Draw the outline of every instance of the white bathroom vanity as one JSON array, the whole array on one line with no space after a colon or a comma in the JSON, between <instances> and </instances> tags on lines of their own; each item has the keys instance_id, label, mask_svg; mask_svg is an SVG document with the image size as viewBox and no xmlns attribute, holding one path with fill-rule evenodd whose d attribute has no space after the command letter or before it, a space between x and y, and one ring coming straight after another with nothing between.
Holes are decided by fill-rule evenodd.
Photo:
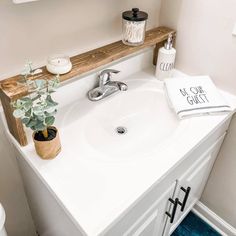
<instances>
[{"instance_id":1,"label":"white bathroom vanity","mask_svg":"<svg viewBox=\"0 0 236 236\"><path fill-rule=\"evenodd\" d=\"M205 116L179 120L169 106L163 90L163 84L154 77L154 68L150 68L152 50L146 50L140 54L114 64L105 67L122 71L113 79L125 82L128 86L128 91L120 92L96 102L89 101L86 94L95 84L97 80L97 73L88 75L84 78L63 84L55 95L55 99L59 102L59 112L56 125L59 129L62 145L62 151L55 159L47 161L41 159L36 155L32 140L27 147L21 147L6 129L6 133L15 148L33 218L39 235L44 236L75 236L82 235L95 236L99 235L110 236L161 236L170 235L187 214L199 200L228 128L233 113L213 116ZM229 103L234 107L236 103L234 96L224 93ZM122 128L122 134L118 133L116 128ZM31 132L27 131L30 140ZM181 73L176 72L177 76Z\"/></svg>"}]
</instances>

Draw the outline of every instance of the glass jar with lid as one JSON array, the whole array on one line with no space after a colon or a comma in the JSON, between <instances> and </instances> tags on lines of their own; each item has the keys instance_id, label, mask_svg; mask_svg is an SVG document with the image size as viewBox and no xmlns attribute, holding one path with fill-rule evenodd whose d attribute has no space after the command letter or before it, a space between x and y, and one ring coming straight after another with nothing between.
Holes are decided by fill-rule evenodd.
<instances>
[{"instance_id":1,"label":"glass jar with lid","mask_svg":"<svg viewBox=\"0 0 236 236\"><path fill-rule=\"evenodd\" d=\"M140 12L138 8L134 8L130 11L126 11L122 13L122 26L123 36L122 40L124 44L132 46L136 46L140 45L144 43L146 27L146 23L148 18L148 14L145 12L141 11Z\"/></svg>"}]
</instances>

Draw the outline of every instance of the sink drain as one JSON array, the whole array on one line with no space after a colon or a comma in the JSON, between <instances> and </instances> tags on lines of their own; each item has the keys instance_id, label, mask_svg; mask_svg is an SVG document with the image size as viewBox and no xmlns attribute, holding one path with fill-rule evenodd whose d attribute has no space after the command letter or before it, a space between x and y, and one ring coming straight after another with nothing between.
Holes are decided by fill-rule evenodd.
<instances>
[{"instance_id":1,"label":"sink drain","mask_svg":"<svg viewBox=\"0 0 236 236\"><path fill-rule=\"evenodd\" d=\"M117 134L122 135L127 133L127 129L125 127L119 126L121 127L117 127L116 130Z\"/></svg>"}]
</instances>

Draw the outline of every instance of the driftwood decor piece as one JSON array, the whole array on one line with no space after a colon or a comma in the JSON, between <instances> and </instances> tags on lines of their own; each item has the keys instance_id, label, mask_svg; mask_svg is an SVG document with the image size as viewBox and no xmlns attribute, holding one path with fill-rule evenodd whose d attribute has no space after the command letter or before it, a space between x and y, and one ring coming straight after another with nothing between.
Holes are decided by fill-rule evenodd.
<instances>
[{"instance_id":1,"label":"driftwood decor piece","mask_svg":"<svg viewBox=\"0 0 236 236\"><path fill-rule=\"evenodd\" d=\"M71 58L72 65L72 69L69 73L60 76L60 81L62 82L76 77L99 67L107 64L119 59L137 52L143 49L148 47L155 46L153 58L153 63L156 64L157 53L159 48L162 46L168 37L169 34L172 33L174 38L176 33L175 31L166 27L157 27L146 32L145 42L142 45L134 47L123 44L121 40L102 47L80 54ZM24 130L23 126L20 120L15 118L12 114L13 110L11 103L17 99L22 97L28 94L27 88L18 82L21 78L20 74L16 76L0 81L0 97L6 118L9 129L11 133L22 146L27 145L27 139ZM35 75L33 79L50 79L54 76L47 71L45 66L39 69L42 69L42 73Z\"/></svg>"}]
</instances>

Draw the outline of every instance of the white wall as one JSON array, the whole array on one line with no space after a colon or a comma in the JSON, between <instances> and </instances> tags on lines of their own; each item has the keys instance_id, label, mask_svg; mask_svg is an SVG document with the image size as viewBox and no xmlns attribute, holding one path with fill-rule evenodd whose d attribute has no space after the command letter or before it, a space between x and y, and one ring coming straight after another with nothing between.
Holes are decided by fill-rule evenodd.
<instances>
[{"instance_id":1,"label":"white wall","mask_svg":"<svg viewBox=\"0 0 236 236\"><path fill-rule=\"evenodd\" d=\"M232 37L232 31L233 27L236 22L236 0L174 0L163 0L161 10L160 24L168 26L177 29L177 56L176 67L185 72L193 75L202 74L206 74L210 75L216 84L220 87L236 95L236 38ZM236 228L236 187L235 183L236 179L236 117L232 121L229 132L225 140L201 200L211 209Z\"/></svg>"},{"instance_id":2,"label":"white wall","mask_svg":"<svg viewBox=\"0 0 236 236\"><path fill-rule=\"evenodd\" d=\"M177 45L178 53L176 67L186 72L192 74L207 74L211 76L217 85L231 92L236 94L236 86L235 82L236 70L236 37L232 37L232 33L233 27L236 22L236 0L176 0L163 0L160 22L161 24L173 27L178 30Z\"/></svg>"},{"instance_id":3,"label":"white wall","mask_svg":"<svg viewBox=\"0 0 236 236\"><path fill-rule=\"evenodd\" d=\"M22 69L27 59L32 60L36 66L45 64L48 55L56 53L64 53L71 56L106 44L121 39L121 13L125 10L137 7L149 13L148 29L158 25L159 13L161 0L98 0L42 0L35 2L24 4L14 5L11 0L0 0L0 29L1 33L0 42L0 80L13 75L18 74ZM21 180L11 147L4 136L2 129L2 125L0 122L0 199L7 211L7 226L10 236L33 236L33 230L32 220L28 208L22 186Z\"/></svg>"},{"instance_id":4,"label":"white wall","mask_svg":"<svg viewBox=\"0 0 236 236\"><path fill-rule=\"evenodd\" d=\"M14 5L11 0L0 0L0 27L1 31L0 44L0 79L19 73L24 65L27 59L31 60L37 65L42 65L46 63L47 56L56 53L65 53L70 55L74 55L114 41L115 40L121 39L121 16L122 12L133 7L137 7L149 13L148 28L158 25L160 4L161 0L101 0L42 0L24 4Z\"/></svg>"},{"instance_id":5,"label":"white wall","mask_svg":"<svg viewBox=\"0 0 236 236\"><path fill-rule=\"evenodd\" d=\"M4 207L7 215L6 222L6 226L9 236L35 236L35 231L31 216L25 194L23 190L23 186L20 174L17 165L14 152L10 144L6 138L3 131L3 124L0 118L0 201Z\"/></svg>"},{"instance_id":6,"label":"white wall","mask_svg":"<svg viewBox=\"0 0 236 236\"><path fill-rule=\"evenodd\" d=\"M234 116L230 126L229 130L219 154L216 162L213 169L209 180L202 197L201 201L227 222L236 228L236 207L235 203L236 199L236 116Z\"/></svg>"}]
</instances>

